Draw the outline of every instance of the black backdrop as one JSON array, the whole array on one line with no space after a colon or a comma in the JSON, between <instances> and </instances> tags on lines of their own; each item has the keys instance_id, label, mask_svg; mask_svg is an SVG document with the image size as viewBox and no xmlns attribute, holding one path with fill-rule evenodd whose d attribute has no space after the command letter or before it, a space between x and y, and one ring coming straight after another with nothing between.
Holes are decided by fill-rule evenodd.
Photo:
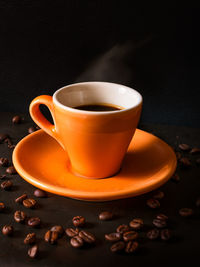
<instances>
[{"instance_id":1,"label":"black backdrop","mask_svg":"<svg viewBox=\"0 0 200 267\"><path fill-rule=\"evenodd\" d=\"M196 127L200 127L199 88L199 43L198 38L199 26L198 19L200 10L196 8L174 6L169 7L162 2L162 6L155 6L143 4L137 5L135 1L78 1L74 0L58 1L6 1L0 0L0 111L28 112L29 103L36 96L42 94L51 94L62 86L79 81L89 81L94 80L116 82L131 86L141 92L144 98L144 107L141 122L183 125Z\"/></svg>"}]
</instances>

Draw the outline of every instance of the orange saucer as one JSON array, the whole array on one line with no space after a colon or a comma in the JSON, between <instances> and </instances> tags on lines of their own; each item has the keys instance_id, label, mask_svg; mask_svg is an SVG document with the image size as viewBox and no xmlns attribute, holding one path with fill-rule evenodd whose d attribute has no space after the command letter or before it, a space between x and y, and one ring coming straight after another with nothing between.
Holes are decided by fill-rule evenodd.
<instances>
[{"instance_id":1,"label":"orange saucer","mask_svg":"<svg viewBox=\"0 0 200 267\"><path fill-rule=\"evenodd\" d=\"M20 141L15 148L13 154L13 163L20 176L30 183L37 187L53 193L77 199L91 201L104 201L130 197L145 193L154 189L160 186L164 183L171 177L175 170L177 162L175 154L171 148L165 142L153 135L141 130L137 129L127 152L120 172L113 177L102 179L88 179L76 176L68 171L67 164L66 154L59 144L42 130L39 130L27 136Z\"/></svg>"}]
</instances>

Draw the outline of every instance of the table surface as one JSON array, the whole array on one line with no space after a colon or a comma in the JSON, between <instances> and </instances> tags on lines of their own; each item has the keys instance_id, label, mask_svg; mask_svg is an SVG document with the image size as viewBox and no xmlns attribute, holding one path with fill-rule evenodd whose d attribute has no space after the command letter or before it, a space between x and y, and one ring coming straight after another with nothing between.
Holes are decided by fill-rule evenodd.
<instances>
[{"instance_id":1,"label":"table surface","mask_svg":"<svg viewBox=\"0 0 200 267\"><path fill-rule=\"evenodd\" d=\"M146 206L146 200L152 196L153 192L148 193L137 197L127 199L98 203L84 202L50 194L48 198L41 199L37 199L38 205L36 209L32 210L28 210L19 204L16 204L14 200L23 193L27 193L29 197L34 197L33 194L35 188L22 179L19 175L7 175L12 181L14 185L12 191L5 191L1 190L1 196L0 201L6 205L6 210L0 214L0 227L6 224L12 224L14 227L14 235L10 237L3 236L0 232L0 266L85 266L110 266L111 264L117 266L125 266L129 264L136 266L169 266L190 264L192 266L196 266L199 258L199 236L200 232L199 228L200 216L199 210L195 205L195 201L200 194L199 190L200 186L200 167L195 164L195 161L200 155L190 155L183 151L182 154L186 155L191 159L192 167L187 170L182 169L178 166L177 171L181 179L179 183L175 183L170 180L159 189L165 193L165 197L160 201L162 206L157 210L153 210ZM44 242L43 237L45 232L53 225L61 225L65 228L72 226L71 218L77 215L81 215L85 217L87 221L85 229L90 231L96 235L97 239L95 246L89 248L77 249L72 248L69 243L69 239L65 236L59 240L57 245L51 245ZM110 244L104 241L104 234L114 232L117 226L121 224L127 224L133 217L140 217L144 219L145 225L144 229L140 231L139 240L140 248L137 253L131 255L119 254L112 254L109 249ZM152 133L159 137L178 150L178 143L187 143L192 147L199 146L200 129L163 125L149 125L139 125L139 128ZM13 216L14 212L19 209L25 211L28 216L40 216L42 223L41 228L33 230L37 236L37 242L39 246L39 253L37 259L30 259L27 255L28 246L23 244L23 240L26 234L33 231L28 226L14 222ZM27 115L24 115L25 120L20 125L12 125L12 118L14 114L10 113L0 113L0 133L8 133L12 139L14 144L27 135L27 129L34 124ZM152 221L155 215L162 212L169 216L169 227L173 233L172 241L166 242L159 240L155 241L151 241L146 238L146 231L152 227ZM116 216L113 220L104 222L98 220L98 213L104 210L108 210L113 211ZM190 207L194 209L194 216L190 218L184 218L180 217L178 210L183 207ZM8 157L11 162L12 156L12 149L8 149L6 143L0 144L0 157ZM0 174L5 174L5 167L0 167Z\"/></svg>"}]
</instances>

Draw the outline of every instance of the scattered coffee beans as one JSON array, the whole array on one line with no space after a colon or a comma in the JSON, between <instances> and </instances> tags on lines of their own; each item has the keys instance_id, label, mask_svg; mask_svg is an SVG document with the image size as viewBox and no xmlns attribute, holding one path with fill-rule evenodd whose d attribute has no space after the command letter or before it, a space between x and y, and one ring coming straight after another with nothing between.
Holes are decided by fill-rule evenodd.
<instances>
[{"instance_id":1,"label":"scattered coffee beans","mask_svg":"<svg viewBox=\"0 0 200 267\"><path fill-rule=\"evenodd\" d=\"M3 142L5 142L3 141L9 137L8 134L2 133L0 133L0 143Z\"/></svg>"},{"instance_id":2,"label":"scattered coffee beans","mask_svg":"<svg viewBox=\"0 0 200 267\"><path fill-rule=\"evenodd\" d=\"M95 243L96 238L95 237L93 234L87 231L82 230L82 231L79 232L79 237L81 237L85 242L90 244Z\"/></svg>"},{"instance_id":3,"label":"scattered coffee beans","mask_svg":"<svg viewBox=\"0 0 200 267\"><path fill-rule=\"evenodd\" d=\"M75 227L81 227L85 225L85 218L82 216L77 216L73 217L72 221Z\"/></svg>"},{"instance_id":4,"label":"scattered coffee beans","mask_svg":"<svg viewBox=\"0 0 200 267\"><path fill-rule=\"evenodd\" d=\"M27 198L23 200L23 203L24 207L29 208L34 208L36 204L36 201L34 199L30 198Z\"/></svg>"},{"instance_id":5,"label":"scattered coffee beans","mask_svg":"<svg viewBox=\"0 0 200 267\"><path fill-rule=\"evenodd\" d=\"M9 225L5 225L4 227L3 225L2 231L3 235L5 235L9 236L13 234L13 226Z\"/></svg>"},{"instance_id":6,"label":"scattered coffee beans","mask_svg":"<svg viewBox=\"0 0 200 267\"><path fill-rule=\"evenodd\" d=\"M171 237L172 235L171 230L167 229L163 229L162 231L161 229L161 239L165 241L167 241L172 238Z\"/></svg>"},{"instance_id":7,"label":"scattered coffee beans","mask_svg":"<svg viewBox=\"0 0 200 267\"><path fill-rule=\"evenodd\" d=\"M0 175L0 179L3 179L7 176L4 174L2 175Z\"/></svg>"},{"instance_id":8,"label":"scattered coffee beans","mask_svg":"<svg viewBox=\"0 0 200 267\"><path fill-rule=\"evenodd\" d=\"M13 124L17 124L21 123L22 119L21 116L17 115L12 118L12 122Z\"/></svg>"},{"instance_id":9,"label":"scattered coffee beans","mask_svg":"<svg viewBox=\"0 0 200 267\"><path fill-rule=\"evenodd\" d=\"M123 225L119 225L116 230L116 232L121 233L119 234L124 234L122 233L130 231L130 227L128 225L122 224Z\"/></svg>"},{"instance_id":10,"label":"scattered coffee beans","mask_svg":"<svg viewBox=\"0 0 200 267\"><path fill-rule=\"evenodd\" d=\"M147 233L147 238L151 239L149 240L154 240L158 238L160 233L161 232L157 229L156 228L149 230Z\"/></svg>"},{"instance_id":11,"label":"scattered coffee beans","mask_svg":"<svg viewBox=\"0 0 200 267\"><path fill-rule=\"evenodd\" d=\"M79 230L77 227L76 229L72 228L67 228L65 231L67 236L72 237L76 236L77 234L78 236Z\"/></svg>"},{"instance_id":12,"label":"scattered coffee beans","mask_svg":"<svg viewBox=\"0 0 200 267\"><path fill-rule=\"evenodd\" d=\"M32 244L36 242L36 234L34 233L30 233L28 234L27 234L26 238L24 240L24 244Z\"/></svg>"},{"instance_id":13,"label":"scattered coffee beans","mask_svg":"<svg viewBox=\"0 0 200 267\"><path fill-rule=\"evenodd\" d=\"M111 247L111 249L110 247L111 252L116 252L114 253L119 252L123 250L124 250L125 246L125 243L122 241L121 241L114 243Z\"/></svg>"},{"instance_id":14,"label":"scattered coffee beans","mask_svg":"<svg viewBox=\"0 0 200 267\"><path fill-rule=\"evenodd\" d=\"M190 152L190 154L199 154L200 152L200 148L194 147L196 148L192 148Z\"/></svg>"},{"instance_id":15,"label":"scattered coffee beans","mask_svg":"<svg viewBox=\"0 0 200 267\"><path fill-rule=\"evenodd\" d=\"M0 212L2 212L5 208L5 206L3 202L0 202Z\"/></svg>"},{"instance_id":16,"label":"scattered coffee beans","mask_svg":"<svg viewBox=\"0 0 200 267\"><path fill-rule=\"evenodd\" d=\"M184 157L179 160L179 161L181 165L183 168L187 168L191 166L191 163L189 159L185 157Z\"/></svg>"},{"instance_id":17,"label":"scattered coffee beans","mask_svg":"<svg viewBox=\"0 0 200 267\"><path fill-rule=\"evenodd\" d=\"M99 219L103 221L111 220L113 217L113 213L109 211L104 211L99 214Z\"/></svg>"},{"instance_id":18,"label":"scattered coffee beans","mask_svg":"<svg viewBox=\"0 0 200 267\"><path fill-rule=\"evenodd\" d=\"M63 235L64 231L63 227L59 225L56 225L54 226L50 229L53 233L54 231L58 233L58 237L61 237Z\"/></svg>"},{"instance_id":19,"label":"scattered coffee beans","mask_svg":"<svg viewBox=\"0 0 200 267\"><path fill-rule=\"evenodd\" d=\"M38 247L39 246L35 245L33 246L29 249L28 250L28 256L31 258L35 258L37 256L38 252Z\"/></svg>"},{"instance_id":20,"label":"scattered coffee beans","mask_svg":"<svg viewBox=\"0 0 200 267\"><path fill-rule=\"evenodd\" d=\"M123 238L125 242L131 241L137 239L138 237L138 233L135 231L128 231L130 232L126 232L123 234Z\"/></svg>"},{"instance_id":21,"label":"scattered coffee beans","mask_svg":"<svg viewBox=\"0 0 200 267\"><path fill-rule=\"evenodd\" d=\"M167 223L166 224L166 220L160 219L154 219L153 222L154 226L156 226L158 228L162 228L166 227Z\"/></svg>"},{"instance_id":22,"label":"scattered coffee beans","mask_svg":"<svg viewBox=\"0 0 200 267\"><path fill-rule=\"evenodd\" d=\"M183 217L191 217L192 216L194 212L193 209L189 208L182 208L179 210L179 214Z\"/></svg>"},{"instance_id":23,"label":"scattered coffee beans","mask_svg":"<svg viewBox=\"0 0 200 267\"><path fill-rule=\"evenodd\" d=\"M160 207L160 202L156 199L152 198L147 200L147 204L150 208L155 209Z\"/></svg>"},{"instance_id":24,"label":"scattered coffee beans","mask_svg":"<svg viewBox=\"0 0 200 267\"><path fill-rule=\"evenodd\" d=\"M84 243L82 238L81 237L77 235L77 236L72 237L70 241L70 244L73 246L71 247L78 248L82 247Z\"/></svg>"},{"instance_id":25,"label":"scattered coffee beans","mask_svg":"<svg viewBox=\"0 0 200 267\"><path fill-rule=\"evenodd\" d=\"M143 220L139 218L136 218L132 220L129 224L130 227L136 230L138 230L142 228L144 224Z\"/></svg>"},{"instance_id":26,"label":"scattered coffee beans","mask_svg":"<svg viewBox=\"0 0 200 267\"><path fill-rule=\"evenodd\" d=\"M19 223L21 223L25 221L26 217L26 216L25 212L21 211L20 212L19 210L15 212L14 215L14 220Z\"/></svg>"},{"instance_id":27,"label":"scattered coffee beans","mask_svg":"<svg viewBox=\"0 0 200 267\"><path fill-rule=\"evenodd\" d=\"M164 214L160 214L156 215L156 218L160 220L164 220L167 221L168 220L168 216L167 216Z\"/></svg>"},{"instance_id":28,"label":"scattered coffee beans","mask_svg":"<svg viewBox=\"0 0 200 267\"><path fill-rule=\"evenodd\" d=\"M34 126L28 128L28 133L30 134L36 131L38 129Z\"/></svg>"},{"instance_id":29,"label":"scattered coffee beans","mask_svg":"<svg viewBox=\"0 0 200 267\"><path fill-rule=\"evenodd\" d=\"M163 191L160 191L156 192L153 196L153 198L157 199L161 199L164 198L164 192Z\"/></svg>"},{"instance_id":30,"label":"scattered coffee beans","mask_svg":"<svg viewBox=\"0 0 200 267\"><path fill-rule=\"evenodd\" d=\"M18 203L22 203L24 199L25 200L27 198L27 194L24 194L15 199L15 202Z\"/></svg>"},{"instance_id":31,"label":"scattered coffee beans","mask_svg":"<svg viewBox=\"0 0 200 267\"><path fill-rule=\"evenodd\" d=\"M17 173L15 167L13 166L11 166L6 169L6 173L10 174L13 175L11 174L16 174Z\"/></svg>"},{"instance_id":32,"label":"scattered coffee beans","mask_svg":"<svg viewBox=\"0 0 200 267\"><path fill-rule=\"evenodd\" d=\"M114 242L119 241L121 238L122 237L120 233L111 233L109 234L105 234L105 238L107 241Z\"/></svg>"},{"instance_id":33,"label":"scattered coffee beans","mask_svg":"<svg viewBox=\"0 0 200 267\"><path fill-rule=\"evenodd\" d=\"M10 161L6 158L1 157L0 160L0 166L1 166L5 167L8 166L9 162Z\"/></svg>"},{"instance_id":34,"label":"scattered coffee beans","mask_svg":"<svg viewBox=\"0 0 200 267\"><path fill-rule=\"evenodd\" d=\"M28 221L28 225L31 227L39 227L41 223L41 221L39 217L31 217Z\"/></svg>"},{"instance_id":35,"label":"scattered coffee beans","mask_svg":"<svg viewBox=\"0 0 200 267\"><path fill-rule=\"evenodd\" d=\"M131 253L135 252L138 248L139 245L137 241L129 241L126 245L125 252L127 253Z\"/></svg>"},{"instance_id":36,"label":"scattered coffee beans","mask_svg":"<svg viewBox=\"0 0 200 267\"><path fill-rule=\"evenodd\" d=\"M58 232L49 230L45 233L44 238L45 242L47 242L51 244L55 244L57 242L58 238Z\"/></svg>"},{"instance_id":37,"label":"scattered coffee beans","mask_svg":"<svg viewBox=\"0 0 200 267\"><path fill-rule=\"evenodd\" d=\"M40 189L36 189L34 192L34 196L39 198L43 198L47 197L47 193L44 191Z\"/></svg>"},{"instance_id":38,"label":"scattered coffee beans","mask_svg":"<svg viewBox=\"0 0 200 267\"><path fill-rule=\"evenodd\" d=\"M5 190L10 190L12 188L13 184L10 180L7 180L1 183L1 188Z\"/></svg>"},{"instance_id":39,"label":"scattered coffee beans","mask_svg":"<svg viewBox=\"0 0 200 267\"><path fill-rule=\"evenodd\" d=\"M189 151L190 150L190 146L187 144L179 144L179 148L183 151Z\"/></svg>"}]
</instances>

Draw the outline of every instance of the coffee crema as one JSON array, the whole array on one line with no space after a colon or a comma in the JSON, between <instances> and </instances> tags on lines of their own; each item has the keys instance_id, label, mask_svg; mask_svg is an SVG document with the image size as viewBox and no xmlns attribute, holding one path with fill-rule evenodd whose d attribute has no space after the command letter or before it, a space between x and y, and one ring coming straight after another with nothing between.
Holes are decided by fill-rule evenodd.
<instances>
[{"instance_id":1,"label":"coffee crema","mask_svg":"<svg viewBox=\"0 0 200 267\"><path fill-rule=\"evenodd\" d=\"M113 111L122 110L123 108L119 106L111 104L101 104L97 103L99 104L94 104L82 105L74 107L73 108L86 111L105 112L108 111Z\"/></svg>"}]
</instances>

